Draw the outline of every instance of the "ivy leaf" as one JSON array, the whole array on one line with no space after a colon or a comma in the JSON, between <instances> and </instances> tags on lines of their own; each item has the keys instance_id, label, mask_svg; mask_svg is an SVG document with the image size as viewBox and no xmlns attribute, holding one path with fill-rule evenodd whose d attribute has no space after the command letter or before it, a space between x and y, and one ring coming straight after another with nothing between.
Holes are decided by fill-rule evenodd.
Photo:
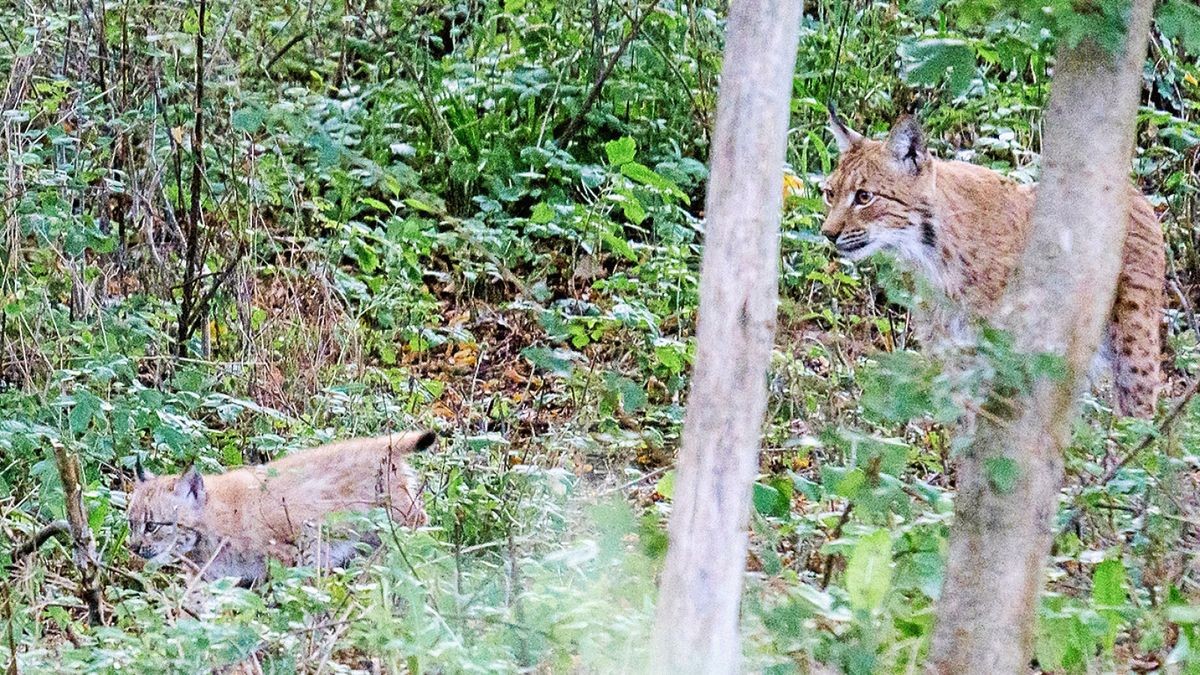
<instances>
[{"instance_id":1,"label":"ivy leaf","mask_svg":"<svg viewBox=\"0 0 1200 675\"><path fill-rule=\"evenodd\" d=\"M948 90L955 96L962 96L968 91L972 82L978 75L975 50L965 41L945 38L938 38L903 43L898 50L902 61L900 76L907 84L916 85L937 86L945 80Z\"/></svg>"}]
</instances>

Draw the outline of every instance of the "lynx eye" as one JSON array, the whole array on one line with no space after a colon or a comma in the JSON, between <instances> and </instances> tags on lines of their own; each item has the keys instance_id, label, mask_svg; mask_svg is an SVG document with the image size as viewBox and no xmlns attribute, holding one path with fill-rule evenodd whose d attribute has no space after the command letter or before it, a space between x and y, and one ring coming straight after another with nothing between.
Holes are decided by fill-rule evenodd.
<instances>
[{"instance_id":1,"label":"lynx eye","mask_svg":"<svg viewBox=\"0 0 1200 675\"><path fill-rule=\"evenodd\" d=\"M823 200L826 206L831 206L833 202L833 191L828 188L823 188L821 192Z\"/></svg>"},{"instance_id":2,"label":"lynx eye","mask_svg":"<svg viewBox=\"0 0 1200 675\"><path fill-rule=\"evenodd\" d=\"M160 524L155 522L151 522L147 521L144 527L146 533L149 534L156 532L160 528Z\"/></svg>"},{"instance_id":3,"label":"lynx eye","mask_svg":"<svg viewBox=\"0 0 1200 675\"><path fill-rule=\"evenodd\" d=\"M864 206L874 201L875 195L869 191L860 189L855 192L853 205L860 206Z\"/></svg>"}]
</instances>

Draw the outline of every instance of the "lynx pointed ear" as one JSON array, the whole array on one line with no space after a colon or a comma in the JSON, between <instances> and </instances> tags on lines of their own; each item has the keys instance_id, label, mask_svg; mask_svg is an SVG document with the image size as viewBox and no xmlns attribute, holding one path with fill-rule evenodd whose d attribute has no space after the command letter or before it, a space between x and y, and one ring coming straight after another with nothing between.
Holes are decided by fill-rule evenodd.
<instances>
[{"instance_id":1,"label":"lynx pointed ear","mask_svg":"<svg viewBox=\"0 0 1200 675\"><path fill-rule=\"evenodd\" d=\"M887 140L887 145L895 162L903 167L905 171L913 175L917 175L929 164L930 156L924 138L924 133L915 118L908 114L899 119L891 131Z\"/></svg>"},{"instance_id":2,"label":"lynx pointed ear","mask_svg":"<svg viewBox=\"0 0 1200 675\"><path fill-rule=\"evenodd\" d=\"M135 457L135 478L138 483L145 482L153 477L144 468L141 460L141 456L140 454Z\"/></svg>"},{"instance_id":3,"label":"lynx pointed ear","mask_svg":"<svg viewBox=\"0 0 1200 675\"><path fill-rule=\"evenodd\" d=\"M193 464L178 478L174 488L174 492L177 497L195 502L197 506L203 505L206 501L206 490L202 476Z\"/></svg>"},{"instance_id":4,"label":"lynx pointed ear","mask_svg":"<svg viewBox=\"0 0 1200 675\"><path fill-rule=\"evenodd\" d=\"M842 121L834 108L830 107L828 111L829 113L829 125L831 132L834 137L839 152L845 152L863 140L863 136L847 127Z\"/></svg>"}]
</instances>

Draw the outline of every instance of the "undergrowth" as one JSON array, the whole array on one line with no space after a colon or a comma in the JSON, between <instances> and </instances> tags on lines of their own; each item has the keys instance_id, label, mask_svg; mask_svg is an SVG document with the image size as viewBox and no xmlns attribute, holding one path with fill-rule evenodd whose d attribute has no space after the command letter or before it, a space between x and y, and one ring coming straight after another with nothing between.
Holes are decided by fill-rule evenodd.
<instances>
[{"instance_id":1,"label":"undergrowth","mask_svg":"<svg viewBox=\"0 0 1200 675\"><path fill-rule=\"evenodd\" d=\"M120 3L0 2L0 63L8 74L0 130L4 161L0 268L0 563L7 566L0 591L0 662L24 672L381 672L640 671L645 659L696 323L708 131L712 128L725 12L724 3L391 2L158 4L132 0ZM782 252L780 326L768 384L771 396L754 509L743 622L750 670L804 673L822 663L852 673L916 670L924 658L941 583L953 493L953 428L964 391L916 346L908 327L912 279L886 259L853 268L835 259L817 232L823 211L817 186L835 159L823 126L827 96L863 133L879 133L905 110L921 115L935 151L1033 181L1054 41L1024 16L980 16L980 2L853 4L836 81L831 82L842 3L808 2L794 84ZM1200 669L1195 562L1200 415L1191 405L1159 439L1160 426L1115 417L1103 391L1087 396L1070 451L1049 588L1039 611L1038 666L1046 671ZM343 570L273 569L269 581L250 590L146 569L125 548L124 498L138 457L155 471L224 470L334 439L421 426L439 431L439 448L415 459L432 525L418 532L385 530L383 548ZM1196 374L1200 249L1196 226L1200 69L1168 19L1160 23L1145 71L1134 176L1160 212L1169 243L1169 400ZM104 624L89 626L67 546L58 539L17 560L13 548L65 511L52 448L64 446L82 460L87 508L102 562ZM993 378L1019 371L998 337L985 361Z\"/></svg>"}]
</instances>

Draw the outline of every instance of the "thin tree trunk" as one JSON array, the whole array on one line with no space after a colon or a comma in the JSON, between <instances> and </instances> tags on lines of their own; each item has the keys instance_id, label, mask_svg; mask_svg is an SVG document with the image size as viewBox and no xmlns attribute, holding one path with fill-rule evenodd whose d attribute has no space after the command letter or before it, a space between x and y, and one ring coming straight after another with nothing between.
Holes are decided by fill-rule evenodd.
<instances>
[{"instance_id":1,"label":"thin tree trunk","mask_svg":"<svg viewBox=\"0 0 1200 675\"><path fill-rule=\"evenodd\" d=\"M701 295L696 362L683 433L670 532L670 545L661 584L654 639L654 666L657 672L735 673L740 659L738 619L746 556L750 490L757 470L757 452L766 403L766 372L775 332L781 187L794 65L802 6L799 0L747 0L731 3L706 204L707 222L701 274Z\"/></svg>"},{"instance_id":2,"label":"thin tree trunk","mask_svg":"<svg viewBox=\"0 0 1200 675\"><path fill-rule=\"evenodd\" d=\"M55 457L64 492L67 521L72 539L73 561L79 574L79 595L88 607L90 624L95 625L102 623L100 582L95 545L89 525L83 497L82 479L77 457L61 443L56 443L54 447Z\"/></svg>"},{"instance_id":3,"label":"thin tree trunk","mask_svg":"<svg viewBox=\"0 0 1200 675\"><path fill-rule=\"evenodd\" d=\"M1044 123L1043 176L1036 196L1031 243L1007 290L997 323L1013 333L1018 350L1030 354L1049 352L1063 356L1067 375L1059 381L1038 380L1028 392L997 392L958 468L958 489L946 580L937 613L931 660L936 673L1026 673L1032 651L1038 598L1053 535L1052 520L1059 500L1063 450L1069 441L1077 396L1109 316L1119 270L1131 191L1128 175L1153 0L1134 0L1123 51L1113 56L1090 40L1059 50L1049 106Z\"/></svg>"}]
</instances>

